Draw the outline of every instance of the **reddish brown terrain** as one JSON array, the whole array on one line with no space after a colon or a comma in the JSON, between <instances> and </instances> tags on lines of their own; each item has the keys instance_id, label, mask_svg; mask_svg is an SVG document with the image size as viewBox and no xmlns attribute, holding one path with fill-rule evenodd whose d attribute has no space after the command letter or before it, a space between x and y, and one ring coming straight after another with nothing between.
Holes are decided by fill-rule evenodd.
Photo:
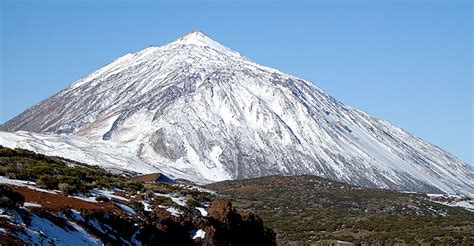
<instances>
[{"instance_id":1,"label":"reddish brown terrain","mask_svg":"<svg viewBox=\"0 0 474 246\"><path fill-rule=\"evenodd\" d=\"M103 170L86 166L68 165L61 160L40 155L24 150L13 150L0 147L0 245L40 244L65 245L121 245L125 244L170 245L276 245L274 231L265 227L262 220L255 214L235 211L230 202L221 199L215 194L198 187L189 185L135 181L127 177L108 173Z\"/></svg>"}]
</instances>

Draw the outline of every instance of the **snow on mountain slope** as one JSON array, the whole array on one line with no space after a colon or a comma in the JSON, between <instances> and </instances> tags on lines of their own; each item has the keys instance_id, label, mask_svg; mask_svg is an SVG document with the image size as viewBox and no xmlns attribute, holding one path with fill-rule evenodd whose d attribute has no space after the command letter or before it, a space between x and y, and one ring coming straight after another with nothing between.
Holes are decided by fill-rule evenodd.
<instances>
[{"instance_id":1,"label":"snow on mountain slope","mask_svg":"<svg viewBox=\"0 0 474 246\"><path fill-rule=\"evenodd\" d=\"M200 32L193 32L169 44L158 47L150 47L138 52L128 54L101 68L62 91L34 106L1 126L0 130L12 132L20 130L63 135L47 137L57 144L66 139L81 139L81 144L91 142L93 146L120 146L121 155L130 156L127 163L117 160L98 164L130 169L145 167L170 170L189 177L194 181L203 182L278 174L313 174L358 185L415 191L474 194L474 169L446 152L381 119L377 119L339 102L309 82L257 64L211 39ZM23 133L17 134L41 139L46 135ZM13 136L2 132L2 138ZM94 151L85 147L80 151ZM42 149L29 144L25 144L32 148Z\"/></svg>"},{"instance_id":2,"label":"snow on mountain slope","mask_svg":"<svg viewBox=\"0 0 474 246\"><path fill-rule=\"evenodd\" d=\"M50 156L58 156L91 165L97 165L112 171L119 171L124 170L141 173L150 173L161 172L166 173L173 177L180 178L191 180L195 179L192 175L176 170L172 167L154 165L140 160L128 147L108 141L101 140L95 141L90 140L79 137L67 135L54 135L20 131L13 133L0 131L0 145L11 148L19 148L26 149ZM201 183L207 180L200 180Z\"/></svg>"}]
</instances>

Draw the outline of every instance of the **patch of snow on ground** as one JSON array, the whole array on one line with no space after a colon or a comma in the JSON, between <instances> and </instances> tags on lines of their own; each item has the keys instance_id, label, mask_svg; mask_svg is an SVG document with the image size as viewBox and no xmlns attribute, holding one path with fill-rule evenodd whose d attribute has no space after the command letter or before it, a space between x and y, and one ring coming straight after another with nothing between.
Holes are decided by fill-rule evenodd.
<instances>
[{"instance_id":1,"label":"patch of snow on ground","mask_svg":"<svg viewBox=\"0 0 474 246\"><path fill-rule=\"evenodd\" d=\"M186 198L184 197L170 197L173 202L181 206L186 206Z\"/></svg>"},{"instance_id":2,"label":"patch of snow on ground","mask_svg":"<svg viewBox=\"0 0 474 246\"><path fill-rule=\"evenodd\" d=\"M445 205L453 207L461 207L474 212L474 202L463 201L447 202L433 201L444 205Z\"/></svg>"},{"instance_id":3,"label":"patch of snow on ground","mask_svg":"<svg viewBox=\"0 0 474 246\"><path fill-rule=\"evenodd\" d=\"M116 143L100 141L93 141L89 139L81 137L65 135L58 135L44 134L21 131L13 133L0 131L0 145L12 148L21 148L30 150L42 154L52 156L59 156L65 158L82 162L88 164L100 163L101 167L106 168L127 170L142 173L151 173L159 171L159 169L148 164L141 160L127 147Z\"/></svg>"},{"instance_id":4,"label":"patch of snow on ground","mask_svg":"<svg viewBox=\"0 0 474 246\"><path fill-rule=\"evenodd\" d=\"M474 212L474 201L472 198L464 197L457 195L436 194L427 194L431 199L432 197L431 201L441 204L453 207L461 207ZM450 201L446 201L438 200L443 198L447 199L450 199Z\"/></svg>"},{"instance_id":5,"label":"patch of snow on ground","mask_svg":"<svg viewBox=\"0 0 474 246\"><path fill-rule=\"evenodd\" d=\"M208 213L205 208L200 207L196 207L197 210L199 210L202 216L207 216L208 214Z\"/></svg>"},{"instance_id":6,"label":"patch of snow on ground","mask_svg":"<svg viewBox=\"0 0 474 246\"><path fill-rule=\"evenodd\" d=\"M105 196L109 198L112 198L123 201L129 201L129 199L119 196L113 194L114 192L115 191L111 191L95 189L91 191L92 194L96 196L101 195Z\"/></svg>"},{"instance_id":7,"label":"patch of snow on ground","mask_svg":"<svg viewBox=\"0 0 474 246\"><path fill-rule=\"evenodd\" d=\"M459 199L463 197L458 195L444 194L427 194L429 197L438 198L440 197L453 198Z\"/></svg>"},{"instance_id":8,"label":"patch of snow on ground","mask_svg":"<svg viewBox=\"0 0 474 246\"><path fill-rule=\"evenodd\" d=\"M141 201L141 202L144 206L144 210L147 211L153 211L150 207L149 203L145 202L146 201Z\"/></svg>"},{"instance_id":9,"label":"patch of snow on ground","mask_svg":"<svg viewBox=\"0 0 474 246\"><path fill-rule=\"evenodd\" d=\"M205 188L198 186L193 185L177 184L177 186L183 188L191 190L195 190L201 192L212 194L218 194L215 191Z\"/></svg>"},{"instance_id":10,"label":"patch of snow on ground","mask_svg":"<svg viewBox=\"0 0 474 246\"><path fill-rule=\"evenodd\" d=\"M71 224L77 231L67 231L48 220L40 217L32 213L30 226L26 228L27 230L25 231L32 240L30 242L41 245L48 243L44 241L43 235L47 235L49 240L53 240L53 244L60 245L102 245L101 241L86 233L82 228L79 231L79 226L71 223Z\"/></svg>"},{"instance_id":11,"label":"patch of snow on ground","mask_svg":"<svg viewBox=\"0 0 474 246\"><path fill-rule=\"evenodd\" d=\"M2 176L0 176L0 184L8 184L12 185L21 186L35 185L35 182L26 181L22 180L10 179L6 177Z\"/></svg>"},{"instance_id":12,"label":"patch of snow on ground","mask_svg":"<svg viewBox=\"0 0 474 246\"><path fill-rule=\"evenodd\" d=\"M72 196L73 198L81 200L88 202L95 203L97 203L96 199L94 198L96 197L86 197L76 196Z\"/></svg>"},{"instance_id":13,"label":"patch of snow on ground","mask_svg":"<svg viewBox=\"0 0 474 246\"><path fill-rule=\"evenodd\" d=\"M31 202L24 202L24 207L42 207L40 204Z\"/></svg>"},{"instance_id":14,"label":"patch of snow on ground","mask_svg":"<svg viewBox=\"0 0 474 246\"><path fill-rule=\"evenodd\" d=\"M201 238L201 239L205 238L205 231L202 230L202 229L198 229L200 230L196 231L193 237L193 239Z\"/></svg>"},{"instance_id":15,"label":"patch of snow on ground","mask_svg":"<svg viewBox=\"0 0 474 246\"><path fill-rule=\"evenodd\" d=\"M173 207L168 207L170 208L166 208L166 212L167 211L172 215L177 217L181 216L179 215L183 213L177 209Z\"/></svg>"},{"instance_id":16,"label":"patch of snow on ground","mask_svg":"<svg viewBox=\"0 0 474 246\"><path fill-rule=\"evenodd\" d=\"M4 210L0 209L0 217L1 218L11 219L11 216L10 215L2 214L1 213L3 213L3 211Z\"/></svg>"},{"instance_id":17,"label":"patch of snow on ground","mask_svg":"<svg viewBox=\"0 0 474 246\"><path fill-rule=\"evenodd\" d=\"M132 208L126 205L118 203L114 203L116 204L120 207L126 212L131 215L136 215L136 211Z\"/></svg>"},{"instance_id":18,"label":"patch of snow on ground","mask_svg":"<svg viewBox=\"0 0 474 246\"><path fill-rule=\"evenodd\" d=\"M171 199L172 201L178 205L182 206L186 206L186 198L184 197L176 197L169 194L167 194L155 193L156 196L167 197Z\"/></svg>"},{"instance_id":19,"label":"patch of snow on ground","mask_svg":"<svg viewBox=\"0 0 474 246\"><path fill-rule=\"evenodd\" d=\"M460 201L455 203L454 202L454 206L462 207L468 210L474 211L474 201Z\"/></svg>"},{"instance_id":20,"label":"patch of snow on ground","mask_svg":"<svg viewBox=\"0 0 474 246\"><path fill-rule=\"evenodd\" d=\"M0 176L0 184L6 184L18 186L26 187L30 189L42 192L53 194L57 194L57 192L55 191L47 190L34 187L35 183L35 182L20 180L10 179L6 177L2 176Z\"/></svg>"}]
</instances>

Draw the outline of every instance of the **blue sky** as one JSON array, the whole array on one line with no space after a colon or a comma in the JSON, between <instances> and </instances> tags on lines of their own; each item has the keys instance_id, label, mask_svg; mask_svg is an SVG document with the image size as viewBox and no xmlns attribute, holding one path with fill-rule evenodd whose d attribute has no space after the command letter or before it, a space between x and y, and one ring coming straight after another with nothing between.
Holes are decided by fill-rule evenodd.
<instances>
[{"instance_id":1,"label":"blue sky","mask_svg":"<svg viewBox=\"0 0 474 246\"><path fill-rule=\"evenodd\" d=\"M445 149L468 163L473 164L473 57L472 4L468 1L303 1L266 1L258 3L254 1L163 2L141 1L48 1L41 3L37 1L13 1L3 0L1 4L0 103L0 122L4 122L27 108L64 88L76 80L128 52L140 50L148 46L168 43L194 29L199 29L218 41L255 61L311 81L342 102L389 121L436 145Z\"/></svg>"}]
</instances>

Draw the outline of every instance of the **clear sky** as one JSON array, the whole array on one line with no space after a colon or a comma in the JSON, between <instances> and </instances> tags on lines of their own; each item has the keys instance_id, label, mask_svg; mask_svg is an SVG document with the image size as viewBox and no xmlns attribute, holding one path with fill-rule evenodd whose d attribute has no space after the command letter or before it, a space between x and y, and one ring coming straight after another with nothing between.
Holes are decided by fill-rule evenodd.
<instances>
[{"instance_id":1,"label":"clear sky","mask_svg":"<svg viewBox=\"0 0 474 246\"><path fill-rule=\"evenodd\" d=\"M27 108L64 88L69 84L130 51L138 51L150 45L161 45L172 41L194 29L199 29L214 39L259 63L311 81L342 102L389 121L450 152L468 163L473 164L473 6L470 1L421 0L417 1L288 1L266 1L258 3L251 1L166 2L138 1L60 1L15 1L1 0L0 5L1 11L0 96L0 122L4 122Z\"/></svg>"}]
</instances>

